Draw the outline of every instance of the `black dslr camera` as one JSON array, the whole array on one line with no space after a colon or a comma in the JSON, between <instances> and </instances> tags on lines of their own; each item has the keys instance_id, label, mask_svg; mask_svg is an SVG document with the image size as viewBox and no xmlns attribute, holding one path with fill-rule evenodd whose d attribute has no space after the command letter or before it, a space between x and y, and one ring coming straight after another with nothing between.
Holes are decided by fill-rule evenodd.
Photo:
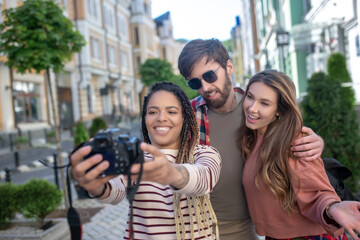
<instances>
[{"instance_id":1,"label":"black dslr camera","mask_svg":"<svg viewBox=\"0 0 360 240\"><path fill-rule=\"evenodd\" d=\"M111 129L101 130L95 136L93 141L88 142L83 145L92 147L92 152L83 158L86 159L96 154L101 154L103 157L103 161L105 160L109 161L110 165L108 169L106 169L101 175L112 175L127 174L132 164L137 163L143 163L143 153L140 149L140 140L135 137L130 138L129 135L121 133L120 129L116 128L109 128Z\"/></svg>"}]
</instances>

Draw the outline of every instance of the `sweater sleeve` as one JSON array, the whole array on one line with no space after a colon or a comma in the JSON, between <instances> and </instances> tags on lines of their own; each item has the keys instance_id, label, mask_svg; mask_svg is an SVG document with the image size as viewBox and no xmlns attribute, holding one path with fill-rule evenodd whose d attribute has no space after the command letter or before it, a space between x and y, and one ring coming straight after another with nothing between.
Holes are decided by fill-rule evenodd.
<instances>
[{"instance_id":1,"label":"sweater sleeve","mask_svg":"<svg viewBox=\"0 0 360 240\"><path fill-rule=\"evenodd\" d=\"M294 160L290 159L290 165L296 176L292 176L291 181L296 197L297 203L302 214L309 219L322 225L328 234L334 236L338 236L343 233L343 228L339 228L326 222L323 216L326 207L331 203L341 201L331 185L325 171L322 159L320 157L319 159L312 161Z\"/></svg>"},{"instance_id":2,"label":"sweater sleeve","mask_svg":"<svg viewBox=\"0 0 360 240\"><path fill-rule=\"evenodd\" d=\"M194 155L195 164L182 164L188 170L189 174L189 180L187 184L183 188L178 190L174 190L175 193L196 196L200 196L211 192L219 179L221 166L221 158L219 152L214 148L210 146L202 145L197 145Z\"/></svg>"},{"instance_id":3,"label":"sweater sleeve","mask_svg":"<svg viewBox=\"0 0 360 240\"><path fill-rule=\"evenodd\" d=\"M100 199L97 201L104 203L116 205L117 204L126 198L126 182L122 175L120 175L110 180L109 182L111 189L110 193L108 197L104 199Z\"/></svg>"}]
</instances>

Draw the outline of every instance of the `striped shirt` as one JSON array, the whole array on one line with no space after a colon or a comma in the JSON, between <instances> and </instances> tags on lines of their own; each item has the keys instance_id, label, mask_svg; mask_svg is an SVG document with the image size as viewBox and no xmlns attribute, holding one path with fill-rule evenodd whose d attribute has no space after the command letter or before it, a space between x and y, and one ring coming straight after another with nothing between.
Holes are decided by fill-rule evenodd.
<instances>
[{"instance_id":1,"label":"striped shirt","mask_svg":"<svg viewBox=\"0 0 360 240\"><path fill-rule=\"evenodd\" d=\"M148 181L141 182L133 202L133 219L134 239L146 239L167 240L176 239L176 232L175 217L173 201L173 193L181 194L180 208L183 216L186 229L186 239L191 239L190 222L188 204L186 196L201 196L210 193L217 182L219 178L221 166L221 159L219 153L213 147L201 145L197 145L195 149L194 156L195 164L182 164L189 171L189 180L185 187L179 190L175 190L168 185L164 185ZM111 193L107 199L99 200L104 203L116 204L125 199L127 183L123 175L110 180L111 188ZM211 228L199 231L196 223L194 226L194 233L195 239L216 239ZM167 156L169 161L175 162L178 150L162 149L161 151ZM154 158L148 153L143 154L146 162ZM128 228L127 233L124 239L128 239Z\"/></svg>"}]
</instances>

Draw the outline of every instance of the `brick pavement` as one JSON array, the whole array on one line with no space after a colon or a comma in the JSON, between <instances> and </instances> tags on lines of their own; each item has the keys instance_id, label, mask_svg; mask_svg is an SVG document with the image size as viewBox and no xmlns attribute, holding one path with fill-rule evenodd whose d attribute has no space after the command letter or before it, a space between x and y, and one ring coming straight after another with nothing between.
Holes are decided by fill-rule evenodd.
<instances>
[{"instance_id":1,"label":"brick pavement","mask_svg":"<svg viewBox=\"0 0 360 240\"><path fill-rule=\"evenodd\" d=\"M120 203L116 205L103 204L93 199L76 200L73 207L78 208L87 208L104 207L90 219L90 222L83 224L83 240L106 240L123 239L127 225L128 215L128 202L125 200Z\"/></svg>"}]
</instances>

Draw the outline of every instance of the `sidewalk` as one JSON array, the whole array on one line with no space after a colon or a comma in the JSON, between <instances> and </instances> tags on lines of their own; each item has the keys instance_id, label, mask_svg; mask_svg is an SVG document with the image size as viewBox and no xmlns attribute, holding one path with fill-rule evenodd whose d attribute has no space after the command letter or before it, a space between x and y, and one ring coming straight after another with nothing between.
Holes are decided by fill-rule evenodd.
<instances>
[{"instance_id":1,"label":"sidewalk","mask_svg":"<svg viewBox=\"0 0 360 240\"><path fill-rule=\"evenodd\" d=\"M85 215L84 216L80 215L81 220L86 219L87 221L82 223L83 233L83 240L95 240L102 239L107 240L122 239L127 226L128 214L128 202L125 200L117 205L103 204L94 199L78 199L78 197L72 183L72 188L73 206ZM34 147L22 150L19 151L19 167L15 166L14 152L11 152L9 148L4 149L0 149L0 182L5 183L5 168L11 169L11 174L14 175L33 171L44 167L38 160L46 160L51 166L54 160L53 155L56 151L56 147L55 145L41 143L44 141L40 141L41 144L34 144ZM67 154L73 150L73 139L69 131L61 132L61 141L63 160L63 164L67 164L68 162ZM132 137L137 137L141 139L141 123L133 123L133 124L121 127L121 129Z\"/></svg>"},{"instance_id":2,"label":"sidewalk","mask_svg":"<svg viewBox=\"0 0 360 240\"><path fill-rule=\"evenodd\" d=\"M83 236L83 240L108 240L123 239L127 225L128 215L128 209L129 205L127 200L125 200L120 203L116 205L103 204L93 199L76 200L73 206L77 209L84 208L91 208L102 207L102 209L93 216L88 223L82 224Z\"/></svg>"}]
</instances>

